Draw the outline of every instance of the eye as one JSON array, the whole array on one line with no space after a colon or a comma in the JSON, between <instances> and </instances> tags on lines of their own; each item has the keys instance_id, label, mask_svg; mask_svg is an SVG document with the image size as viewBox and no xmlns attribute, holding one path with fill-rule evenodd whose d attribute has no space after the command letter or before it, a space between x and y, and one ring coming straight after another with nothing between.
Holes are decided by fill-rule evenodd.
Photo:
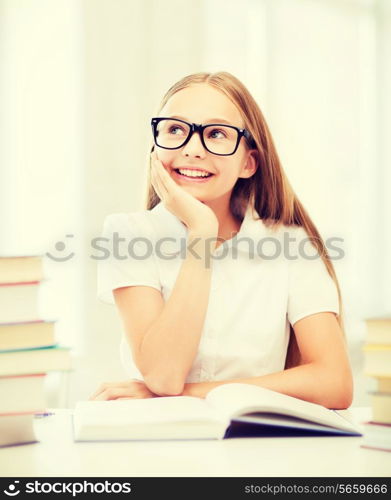
<instances>
[{"instance_id":1,"label":"eye","mask_svg":"<svg viewBox=\"0 0 391 500\"><path fill-rule=\"evenodd\" d=\"M223 139L227 137L226 133L221 129L213 129L209 131L208 136L209 137L213 139Z\"/></svg>"},{"instance_id":2,"label":"eye","mask_svg":"<svg viewBox=\"0 0 391 500\"><path fill-rule=\"evenodd\" d=\"M185 132L183 128L181 126L177 125L173 125L169 127L168 132L169 133L175 135L185 134Z\"/></svg>"}]
</instances>

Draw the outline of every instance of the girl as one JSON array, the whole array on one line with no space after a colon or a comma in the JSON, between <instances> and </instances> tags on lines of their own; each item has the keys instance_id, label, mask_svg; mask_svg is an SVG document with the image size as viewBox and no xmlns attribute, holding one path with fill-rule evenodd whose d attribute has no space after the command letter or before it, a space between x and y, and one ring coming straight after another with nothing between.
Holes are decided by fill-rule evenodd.
<instances>
[{"instance_id":1,"label":"girl","mask_svg":"<svg viewBox=\"0 0 391 500\"><path fill-rule=\"evenodd\" d=\"M351 404L353 387L343 328L340 288L327 250L315 226L293 191L282 169L269 129L257 104L243 84L230 73L221 72L190 74L171 87L163 99L158 115L151 121L154 143L151 154L148 198L146 210L127 214L112 214L106 218L103 233L107 240L120 242L116 257L101 261L98 270L98 291L100 299L117 304L127 341L122 344L122 358L128 370L129 380L104 384L89 398L100 400L185 395L203 397L217 385L233 382L254 384L298 398L336 409L347 408Z\"/></svg>"}]
</instances>

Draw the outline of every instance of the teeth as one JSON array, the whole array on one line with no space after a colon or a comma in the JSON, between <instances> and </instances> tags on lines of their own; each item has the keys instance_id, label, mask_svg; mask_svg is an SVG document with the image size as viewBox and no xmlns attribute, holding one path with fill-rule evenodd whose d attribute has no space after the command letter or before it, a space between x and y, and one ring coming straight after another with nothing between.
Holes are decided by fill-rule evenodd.
<instances>
[{"instance_id":1,"label":"teeth","mask_svg":"<svg viewBox=\"0 0 391 500\"><path fill-rule=\"evenodd\" d=\"M212 175L207 172L184 169L178 169L180 173L190 177L206 177L210 175Z\"/></svg>"}]
</instances>

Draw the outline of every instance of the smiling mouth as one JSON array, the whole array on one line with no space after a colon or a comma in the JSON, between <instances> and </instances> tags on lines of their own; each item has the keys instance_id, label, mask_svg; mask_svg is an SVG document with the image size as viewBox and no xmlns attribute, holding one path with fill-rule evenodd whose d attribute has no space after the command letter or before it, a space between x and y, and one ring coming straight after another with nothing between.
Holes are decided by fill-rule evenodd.
<instances>
[{"instance_id":1,"label":"smiling mouth","mask_svg":"<svg viewBox=\"0 0 391 500\"><path fill-rule=\"evenodd\" d=\"M189 179L203 180L211 177L214 175L209 172L198 170L197 170L175 168L173 170L178 176L183 177Z\"/></svg>"}]
</instances>

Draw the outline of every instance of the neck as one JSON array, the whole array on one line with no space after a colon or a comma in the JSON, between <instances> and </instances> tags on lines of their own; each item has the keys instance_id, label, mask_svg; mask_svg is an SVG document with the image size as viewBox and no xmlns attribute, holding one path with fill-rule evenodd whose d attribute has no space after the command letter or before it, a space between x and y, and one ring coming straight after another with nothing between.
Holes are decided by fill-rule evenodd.
<instances>
[{"instance_id":1,"label":"neck","mask_svg":"<svg viewBox=\"0 0 391 500\"><path fill-rule=\"evenodd\" d=\"M241 222L234 217L231 212L229 204L229 198L224 200L220 199L203 202L213 210L218 220L219 226L218 237L225 241L232 238L240 230Z\"/></svg>"}]
</instances>

